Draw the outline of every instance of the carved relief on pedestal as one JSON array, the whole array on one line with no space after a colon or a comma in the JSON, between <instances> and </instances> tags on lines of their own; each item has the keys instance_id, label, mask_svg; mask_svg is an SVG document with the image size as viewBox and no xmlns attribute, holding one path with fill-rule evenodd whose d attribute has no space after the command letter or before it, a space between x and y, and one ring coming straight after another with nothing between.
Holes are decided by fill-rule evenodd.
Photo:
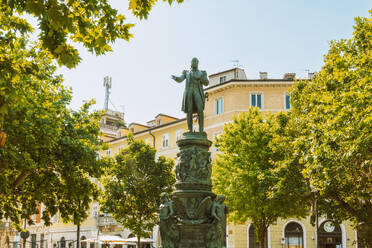
<instances>
[{"instance_id":1,"label":"carved relief on pedestal","mask_svg":"<svg viewBox=\"0 0 372 248\"><path fill-rule=\"evenodd\" d=\"M184 183L189 183L206 184L211 185L211 174L212 170L211 166L211 155L209 151L199 147L193 146L194 147L189 147L181 149L181 150L177 155L180 161L177 163L175 171L177 180Z\"/></svg>"}]
</instances>

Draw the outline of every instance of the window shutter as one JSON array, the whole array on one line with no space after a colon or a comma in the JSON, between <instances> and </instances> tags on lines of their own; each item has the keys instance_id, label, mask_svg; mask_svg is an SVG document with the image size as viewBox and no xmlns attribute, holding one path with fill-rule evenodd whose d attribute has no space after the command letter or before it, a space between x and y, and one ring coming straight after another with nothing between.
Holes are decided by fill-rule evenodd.
<instances>
[{"instance_id":1,"label":"window shutter","mask_svg":"<svg viewBox=\"0 0 372 248\"><path fill-rule=\"evenodd\" d=\"M251 106L256 106L256 95L252 94L251 97Z\"/></svg>"},{"instance_id":2,"label":"window shutter","mask_svg":"<svg viewBox=\"0 0 372 248\"><path fill-rule=\"evenodd\" d=\"M286 95L286 109L290 109L290 96L288 95Z\"/></svg>"},{"instance_id":3,"label":"window shutter","mask_svg":"<svg viewBox=\"0 0 372 248\"><path fill-rule=\"evenodd\" d=\"M262 105L261 104L261 95L257 95L257 108L258 106L261 110Z\"/></svg>"}]
</instances>

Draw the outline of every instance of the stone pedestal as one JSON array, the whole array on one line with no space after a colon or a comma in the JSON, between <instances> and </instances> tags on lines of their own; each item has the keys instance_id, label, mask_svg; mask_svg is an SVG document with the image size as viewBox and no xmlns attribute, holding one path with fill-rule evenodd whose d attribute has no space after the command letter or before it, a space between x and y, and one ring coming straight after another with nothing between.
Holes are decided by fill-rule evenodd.
<instances>
[{"instance_id":1,"label":"stone pedestal","mask_svg":"<svg viewBox=\"0 0 372 248\"><path fill-rule=\"evenodd\" d=\"M184 138L176 142L180 149L178 156L179 161L176 165L175 169L177 181L176 184L176 191L169 197L164 197L160 212L160 231L163 248L217 248L226 247L226 220L227 206L223 204L224 196L216 196L211 190L212 186L211 179L212 168L211 161L211 155L209 151L212 142L207 139L206 133L192 132L184 133Z\"/></svg>"}]
</instances>

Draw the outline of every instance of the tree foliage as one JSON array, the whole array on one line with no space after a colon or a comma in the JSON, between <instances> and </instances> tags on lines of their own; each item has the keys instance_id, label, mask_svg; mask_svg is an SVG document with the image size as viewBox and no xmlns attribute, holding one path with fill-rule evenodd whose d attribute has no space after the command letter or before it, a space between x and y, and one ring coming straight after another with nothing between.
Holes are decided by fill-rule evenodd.
<instances>
[{"instance_id":1,"label":"tree foliage","mask_svg":"<svg viewBox=\"0 0 372 248\"><path fill-rule=\"evenodd\" d=\"M258 108L250 108L248 112L244 112L233 118L233 122L225 125L223 134L217 138L216 144L220 152L217 157L214 169L214 189L219 193L226 194L226 201L231 210L230 217L234 222L244 222L248 219L252 220L261 247L264 247L268 226L275 223L278 218L285 218L291 216L303 217L307 214L309 204L305 204L309 189L301 173L301 168L290 155L289 142L294 134L290 125L290 113L280 113L276 115L267 114L264 119L262 114Z\"/></svg>"},{"instance_id":2,"label":"tree foliage","mask_svg":"<svg viewBox=\"0 0 372 248\"><path fill-rule=\"evenodd\" d=\"M64 1L60 0L37 1L31 0L2 0L0 6L2 29L5 33L26 32L30 32L37 28L40 31L39 38L42 48L48 50L57 60L59 64L64 65L71 68L76 66L80 60L79 53L72 43L80 43L86 47L89 51L99 55L112 50L111 45L116 39L123 39L128 41L131 36L130 29L134 25L125 22L125 16L119 13L118 10L114 9L107 0L97 0L93 1L73 0ZM136 17L143 18L147 18L150 11L157 2L157 0L129 0L129 8ZM36 24L32 25L24 17L27 15L33 17ZM175 0L167 0L170 4ZM182 2L182 0L177 0L177 2Z\"/></svg>"},{"instance_id":3,"label":"tree foliage","mask_svg":"<svg viewBox=\"0 0 372 248\"><path fill-rule=\"evenodd\" d=\"M176 180L172 171L175 163L171 160L167 160L162 156L155 160L155 156L156 150L142 141L135 141L132 137L128 137L128 146L119 153L116 157L116 163L107 168L106 174L103 181L104 191L102 198L102 207L103 211L110 213L116 221L118 221L123 227L132 231L138 237L138 245L140 248L140 238L149 236L149 233L157 223L158 217L157 213L160 203L160 196L162 192L170 193Z\"/></svg>"},{"instance_id":4,"label":"tree foliage","mask_svg":"<svg viewBox=\"0 0 372 248\"><path fill-rule=\"evenodd\" d=\"M329 51L324 60L324 65L311 82L300 81L296 83L291 95L293 109L301 135L295 140L296 153L300 154L301 160L306 166L304 173L316 190L319 190L321 201L320 209L330 218L338 220L350 220L358 227L360 239L369 237L369 247L372 247L372 133L372 9L369 18L357 18L352 38L331 42Z\"/></svg>"},{"instance_id":5,"label":"tree foliage","mask_svg":"<svg viewBox=\"0 0 372 248\"><path fill-rule=\"evenodd\" d=\"M4 117L8 111L8 105L12 104L11 101L16 101L18 96L15 88L25 81L25 77L40 75L43 68L39 63L33 59L36 50L42 50L44 55L56 60L58 64L73 68L82 60L74 44L81 44L94 54L99 55L112 50L111 45L118 39L129 40L132 35L129 30L134 25L125 22L125 17L112 7L107 0L86 1L82 0L49 0L45 1L23 0L1 0L0 5L0 119L0 136L8 135L2 129ZM138 18L146 18L157 0L129 0L129 10ZM30 35L34 36L37 30L39 34L34 44L29 42ZM175 0L168 0L170 5ZM182 2L184 0L176 0Z\"/></svg>"},{"instance_id":6,"label":"tree foliage","mask_svg":"<svg viewBox=\"0 0 372 248\"><path fill-rule=\"evenodd\" d=\"M20 219L37 213L37 204L42 203L47 207L42 217L48 223L51 216L58 211L66 221L75 213L75 205L71 203L75 193L80 190L79 194L83 201L83 210L88 207L90 197L95 186L88 180L92 177L99 177L105 160L97 160L97 152L103 147L98 138L100 131L99 122L100 114L96 112L90 114L89 107L92 103L87 103L78 111L67 110L67 106L71 99L71 92L63 86L61 76L55 74L56 69L49 54L36 46L27 49L27 39L18 39L16 49L8 50L16 63L14 70L28 70L28 73L15 73L11 79L7 73L1 74L2 79L9 79L9 81L1 81L12 88L9 94L8 89L3 83L0 88L5 94L1 94L1 99L5 99L9 103L7 113L2 120L2 131L7 134L7 139L0 151L0 218L10 218L15 224L19 223ZM84 189L79 188L77 182L84 184Z\"/></svg>"}]
</instances>

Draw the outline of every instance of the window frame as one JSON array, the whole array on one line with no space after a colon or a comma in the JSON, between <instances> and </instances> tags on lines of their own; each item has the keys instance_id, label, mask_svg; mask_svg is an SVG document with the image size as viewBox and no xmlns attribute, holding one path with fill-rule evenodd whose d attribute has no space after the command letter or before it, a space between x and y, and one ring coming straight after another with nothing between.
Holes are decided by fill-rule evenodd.
<instances>
[{"instance_id":1,"label":"window frame","mask_svg":"<svg viewBox=\"0 0 372 248\"><path fill-rule=\"evenodd\" d=\"M214 103L214 114L216 115L220 115L224 113L224 96L219 96L221 97L216 97ZM221 112L218 112L218 103L219 101L223 101L222 102Z\"/></svg>"},{"instance_id":2,"label":"window frame","mask_svg":"<svg viewBox=\"0 0 372 248\"><path fill-rule=\"evenodd\" d=\"M285 90L284 95L284 108L282 109L286 110L290 110L291 109L290 98L290 94L288 94ZM287 95L289 98L289 108L287 108Z\"/></svg>"},{"instance_id":3,"label":"window frame","mask_svg":"<svg viewBox=\"0 0 372 248\"><path fill-rule=\"evenodd\" d=\"M163 133L162 138L162 149L166 149L170 147L170 138L169 133ZM165 145L164 141L165 142L166 140L166 147Z\"/></svg>"},{"instance_id":4,"label":"window frame","mask_svg":"<svg viewBox=\"0 0 372 248\"><path fill-rule=\"evenodd\" d=\"M249 94L249 106L252 107L257 107L261 110L264 110L264 92L262 91L250 91ZM254 95L261 95L261 107L258 107L257 104L257 98L256 101L256 106L252 106L252 96Z\"/></svg>"},{"instance_id":5,"label":"window frame","mask_svg":"<svg viewBox=\"0 0 372 248\"><path fill-rule=\"evenodd\" d=\"M221 84L227 81L226 79L226 75L222 76L219 77L220 83Z\"/></svg>"}]
</instances>

